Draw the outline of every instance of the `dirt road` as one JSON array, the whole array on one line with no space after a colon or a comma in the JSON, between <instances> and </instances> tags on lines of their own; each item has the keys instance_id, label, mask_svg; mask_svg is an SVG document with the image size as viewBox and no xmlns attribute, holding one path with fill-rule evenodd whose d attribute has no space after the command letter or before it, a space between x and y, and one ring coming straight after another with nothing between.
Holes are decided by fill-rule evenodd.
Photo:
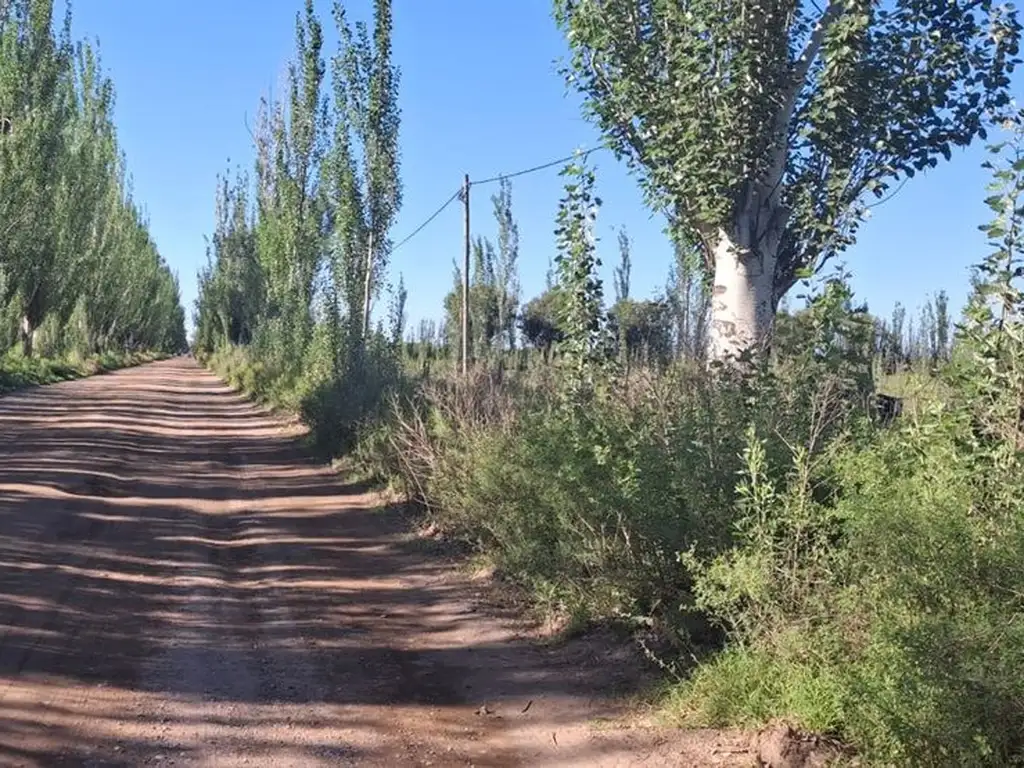
<instances>
[{"instance_id":1,"label":"dirt road","mask_svg":"<svg viewBox=\"0 0 1024 768\"><path fill-rule=\"evenodd\" d=\"M307 460L283 424L247 402L186 358L0 398L0 766L457 766L750 765L738 738L614 726L637 667L623 648L591 641L546 649L524 635L522 624L481 604L480 588L406 530L400 514L378 510L379 499Z\"/></svg>"}]
</instances>

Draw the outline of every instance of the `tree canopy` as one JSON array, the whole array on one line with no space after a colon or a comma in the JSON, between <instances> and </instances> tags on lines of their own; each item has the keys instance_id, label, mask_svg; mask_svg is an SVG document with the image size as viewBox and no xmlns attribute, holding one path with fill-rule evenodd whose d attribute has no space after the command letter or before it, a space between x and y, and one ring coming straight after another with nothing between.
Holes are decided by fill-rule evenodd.
<instances>
[{"instance_id":1,"label":"tree canopy","mask_svg":"<svg viewBox=\"0 0 1024 768\"><path fill-rule=\"evenodd\" d=\"M0 114L4 128L0 133L0 349L8 349L20 341L25 354L94 353L122 349L183 350L187 345L177 279L160 256L148 232L147 221L135 202L113 123L114 85L103 72L96 47L72 41L70 10L55 34L52 0L14 0L0 5Z\"/></svg>"},{"instance_id":2,"label":"tree canopy","mask_svg":"<svg viewBox=\"0 0 1024 768\"><path fill-rule=\"evenodd\" d=\"M586 112L602 130L610 146L637 172L651 205L667 214L677 237L699 244L707 270L716 273L714 332L727 348L738 346L725 337L768 334L774 307L791 286L852 242L863 215L865 195L883 196L892 185L928 168L985 133L985 117L1006 109L1010 74L1018 60L1020 27L1013 7L969 0L898 0L885 4L863 0L834 0L825 6L788 0L685 0L555 0L555 15L573 51L564 72L586 99Z\"/></svg>"}]
</instances>

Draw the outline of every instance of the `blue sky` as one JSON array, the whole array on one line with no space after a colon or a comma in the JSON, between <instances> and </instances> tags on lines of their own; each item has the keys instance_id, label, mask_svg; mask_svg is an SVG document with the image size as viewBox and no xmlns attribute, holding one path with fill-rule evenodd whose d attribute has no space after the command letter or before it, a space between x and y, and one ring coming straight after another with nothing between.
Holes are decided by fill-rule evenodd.
<instances>
[{"instance_id":1,"label":"blue sky","mask_svg":"<svg viewBox=\"0 0 1024 768\"><path fill-rule=\"evenodd\" d=\"M137 196L147 212L153 236L162 254L179 274L189 317L196 292L195 275L205 259L204 235L211 231L216 176L232 163L250 167L253 156L250 126L261 95L279 84L293 48L295 14L302 0L178 0L174 3L121 0L75 0L74 36L100 40L101 57L117 88L116 120ZM404 205L392 234L397 242L422 222L459 186L464 173L479 179L536 165L598 143L598 133L580 116L578 97L567 93L555 66L566 47L551 17L551 0L517 0L503 3L474 0L395 0L395 57L402 70L401 92ZM875 209L845 261L853 273L855 290L876 312L887 313L897 299L913 307L943 288L958 308L965 295L968 267L985 253L985 243L976 226L990 218L982 203L987 176L980 166L985 154L979 144L927 174L912 179L895 198ZM604 205L599 220L607 293L611 294L611 270L617 255L615 228L625 226L633 240L633 294L647 296L664 286L671 252L659 220L644 208L635 180L605 151L592 156ZM452 259L461 253L462 223L460 206L453 205L393 256L392 277L402 272L409 291L407 309L411 326L424 317L440 318L441 301L452 282ZM561 189L556 168L514 180L513 202L520 229L522 283L527 299L542 290L549 257L554 255L554 216ZM472 196L473 232L490 235L494 228L489 198L495 187L477 187ZM329 0L319 0L317 6L327 31L327 55L336 49ZM370 19L370 0L348 0L349 19Z\"/></svg>"}]
</instances>

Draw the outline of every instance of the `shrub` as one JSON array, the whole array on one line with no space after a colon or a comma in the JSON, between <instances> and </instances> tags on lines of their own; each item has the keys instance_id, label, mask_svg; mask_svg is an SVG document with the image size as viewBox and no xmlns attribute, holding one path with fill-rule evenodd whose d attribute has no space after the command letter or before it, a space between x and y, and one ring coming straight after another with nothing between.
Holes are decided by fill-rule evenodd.
<instances>
[{"instance_id":1,"label":"shrub","mask_svg":"<svg viewBox=\"0 0 1024 768\"><path fill-rule=\"evenodd\" d=\"M1024 147L1018 130L1015 154L996 175L995 194L987 201L998 214L988 231L994 250L976 271L975 287L958 334L955 362L944 385L919 392L913 418L894 430L851 434L815 459L799 446L792 451L792 469L782 482L768 471L761 431L749 431L734 546L710 559L688 551L681 558L693 579L697 605L728 631L729 648L677 691L676 704L684 718L702 722L758 722L775 717L791 717L810 729L835 730L858 747L869 764L1005 766L1024 764L1024 532L1024 444L1021 420L1024 386L1024 292L1015 286L1022 273L1018 250L1024 222ZM819 477L829 480L829 494L815 493Z\"/></svg>"},{"instance_id":2,"label":"shrub","mask_svg":"<svg viewBox=\"0 0 1024 768\"><path fill-rule=\"evenodd\" d=\"M100 355L82 357L77 355L67 358L24 357L19 350L15 349L0 357L0 393L8 392L28 387L48 384L85 377L99 373L141 364L160 358L159 354L139 352L125 353L106 352Z\"/></svg>"},{"instance_id":3,"label":"shrub","mask_svg":"<svg viewBox=\"0 0 1024 768\"><path fill-rule=\"evenodd\" d=\"M328 373L324 369L316 370L303 380L299 411L303 421L311 426L314 446L323 455L337 455L353 450L360 433L382 419L390 397L402 392L403 380L401 368L390 347L379 338L375 338L368 348L359 350L349 363Z\"/></svg>"},{"instance_id":4,"label":"shrub","mask_svg":"<svg viewBox=\"0 0 1024 768\"><path fill-rule=\"evenodd\" d=\"M268 340L259 345L242 346L225 344L203 361L232 386L246 394L288 412L298 415L309 428L312 447L323 457L333 457L353 449L359 435L383 419L390 398L403 390L404 375L392 347L379 337L371 337L366 347L349 348L332 330L328 324L319 324L315 331L300 367L285 366L274 352L275 344Z\"/></svg>"},{"instance_id":5,"label":"shrub","mask_svg":"<svg viewBox=\"0 0 1024 768\"><path fill-rule=\"evenodd\" d=\"M740 470L745 425L754 418L773 436L772 456L782 456L798 440L820 451L820 446L791 430L790 424L832 425L833 414L801 415L808 406L781 395L794 389L793 377L718 378L683 363L661 373L644 369L606 379L583 407L567 406L561 389L535 371L509 372L477 370L468 380L453 378L427 381L415 395L394 403L390 419L363 444L361 454L376 473L386 476L425 504L436 523L488 555L509 577L532 588L554 609L657 623L679 641L691 645L706 628L690 610L690 576L677 567L675 552L689 548L706 555L718 553L732 541L736 473ZM824 409L834 406L828 377L822 377L823 394L812 401ZM770 391L778 395L775 409L755 407Z\"/></svg>"},{"instance_id":6,"label":"shrub","mask_svg":"<svg viewBox=\"0 0 1024 768\"><path fill-rule=\"evenodd\" d=\"M685 689L681 707L701 722L761 721L778 716L794 717L809 728L840 731L871 759L932 765L1006 765L1020 753L1024 714L1024 683L1017 672L1024 663L1024 490L1019 467L998 469L962 442L966 418L937 406L916 424L841 451L834 459L840 499L833 505L816 504L810 493L808 461L798 453L790 480L779 489L762 476L763 451L751 440L736 548L707 562L683 557L695 578L698 606L716 616L730 631L731 651L700 671ZM1000 502L988 504L977 491L991 482L994 471L1000 475Z\"/></svg>"}]
</instances>

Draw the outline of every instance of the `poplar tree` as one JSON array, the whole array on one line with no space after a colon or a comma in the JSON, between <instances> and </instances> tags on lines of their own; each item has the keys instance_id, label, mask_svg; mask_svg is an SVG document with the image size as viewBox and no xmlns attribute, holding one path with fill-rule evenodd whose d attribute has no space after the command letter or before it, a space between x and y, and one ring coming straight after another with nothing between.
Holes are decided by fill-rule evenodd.
<instances>
[{"instance_id":1,"label":"poplar tree","mask_svg":"<svg viewBox=\"0 0 1024 768\"><path fill-rule=\"evenodd\" d=\"M510 350L515 349L516 343L516 333L515 320L518 310L521 290L518 271L519 243L519 230L512 211L512 191L511 182L507 179L501 179L498 193L491 198L497 226L497 258L495 263L497 304L497 325ZM504 344L499 338L499 348Z\"/></svg>"},{"instance_id":2,"label":"poplar tree","mask_svg":"<svg viewBox=\"0 0 1024 768\"><path fill-rule=\"evenodd\" d=\"M369 334L372 303L379 292L392 247L389 232L402 203L399 145L400 109L398 105L399 70L391 61L392 16L390 0L375 0L373 36L364 22L349 25L342 3L335 2L333 12L340 39L340 48L332 63L335 119L334 143L330 166L330 202L334 224L332 269L339 296L344 301L353 337L364 339Z\"/></svg>"},{"instance_id":3,"label":"poplar tree","mask_svg":"<svg viewBox=\"0 0 1024 768\"><path fill-rule=\"evenodd\" d=\"M631 242L624 227L618 232L618 243L620 260L614 271L614 286L616 303L630 299L631 255Z\"/></svg>"},{"instance_id":4,"label":"poplar tree","mask_svg":"<svg viewBox=\"0 0 1024 768\"><path fill-rule=\"evenodd\" d=\"M325 66L322 56L323 32L311 0L306 0L303 11L296 18L296 59L288 66L286 106L272 99L264 100L257 137L257 212L256 243L266 286L268 320L272 323L264 331L264 340L269 344L282 367L296 373L312 331L312 309L316 277L323 253L323 212L320 188L321 166L326 150L326 107L322 94Z\"/></svg>"},{"instance_id":5,"label":"poplar tree","mask_svg":"<svg viewBox=\"0 0 1024 768\"><path fill-rule=\"evenodd\" d=\"M11 0L0 4L0 319L0 347L5 349L19 342L25 355L85 354L143 347L175 352L184 348L184 318L177 280L160 256L148 232L148 223L133 201L124 158L118 146L112 119L115 87L102 70L95 46L72 43L70 10L55 34L52 0Z\"/></svg>"},{"instance_id":6,"label":"poplar tree","mask_svg":"<svg viewBox=\"0 0 1024 768\"><path fill-rule=\"evenodd\" d=\"M832 0L822 5L784 0L554 0L555 16L572 49L565 75L585 98L586 110L617 154L638 174L652 206L665 213L675 234L697 244L714 287L710 340L713 359L722 360L768 345L777 304L790 288L852 242L863 217L865 196L882 196L895 184L933 166L984 133L985 116L1008 106L1010 75L1017 61L1020 28L1014 8L973 0L892 0Z\"/></svg>"}]
</instances>

